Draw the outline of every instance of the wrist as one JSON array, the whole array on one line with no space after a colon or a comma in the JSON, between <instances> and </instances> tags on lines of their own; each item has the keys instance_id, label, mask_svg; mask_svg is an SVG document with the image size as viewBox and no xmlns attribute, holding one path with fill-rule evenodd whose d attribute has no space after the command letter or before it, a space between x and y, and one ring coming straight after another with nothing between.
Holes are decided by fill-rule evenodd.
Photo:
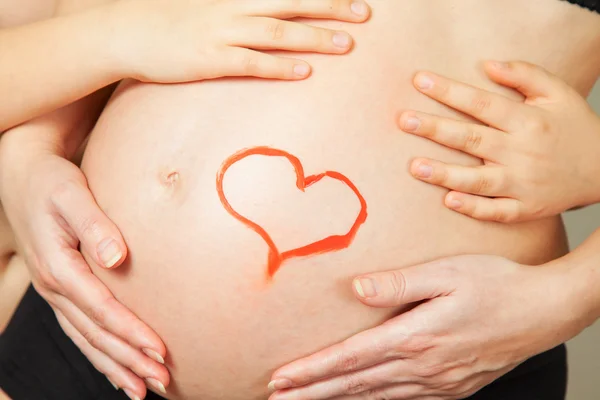
<instances>
[{"instance_id":1,"label":"wrist","mask_svg":"<svg viewBox=\"0 0 600 400\"><path fill-rule=\"evenodd\" d=\"M134 54L139 51L139 47L144 43L144 38L139 38L140 33L139 24L137 24L135 18L142 10L138 1L134 0L121 0L103 6L106 36L105 51L107 55L107 59L110 63L116 81L128 78L138 78L139 73Z\"/></svg>"},{"instance_id":2,"label":"wrist","mask_svg":"<svg viewBox=\"0 0 600 400\"><path fill-rule=\"evenodd\" d=\"M112 2L108 2L90 9L81 13L81 22L88 27L82 29L83 32L90 31L90 25L93 30L88 36L87 48L92 50L93 54L89 54L91 60L93 60L94 67L101 78L102 85L97 88L107 86L128 77L127 71L128 67L126 64L127 58L125 57L120 44L124 39L125 34L117 18L118 14L116 10L120 2L127 0Z\"/></svg>"}]
</instances>

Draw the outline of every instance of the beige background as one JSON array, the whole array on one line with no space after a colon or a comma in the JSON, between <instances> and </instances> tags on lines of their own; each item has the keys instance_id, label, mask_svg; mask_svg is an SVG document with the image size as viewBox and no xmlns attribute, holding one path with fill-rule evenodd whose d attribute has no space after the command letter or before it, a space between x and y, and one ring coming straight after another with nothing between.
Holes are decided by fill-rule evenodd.
<instances>
[{"instance_id":1,"label":"beige background","mask_svg":"<svg viewBox=\"0 0 600 400\"><path fill-rule=\"evenodd\" d=\"M600 400L600 321L568 343L569 359L570 364L568 400ZM575 248L596 229L600 227L600 203L594 206L572 212L565 213L565 219L571 248ZM600 114L600 81L590 96L590 102L596 111Z\"/></svg>"}]
</instances>

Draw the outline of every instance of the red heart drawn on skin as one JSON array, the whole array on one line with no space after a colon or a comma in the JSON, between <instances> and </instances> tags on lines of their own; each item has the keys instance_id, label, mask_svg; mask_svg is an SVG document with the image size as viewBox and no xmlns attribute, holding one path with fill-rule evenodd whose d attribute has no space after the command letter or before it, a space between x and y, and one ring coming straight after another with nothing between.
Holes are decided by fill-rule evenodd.
<instances>
[{"instance_id":1,"label":"red heart drawn on skin","mask_svg":"<svg viewBox=\"0 0 600 400\"><path fill-rule=\"evenodd\" d=\"M217 174L217 190L221 203L229 214L260 235L269 247L267 277L272 278L285 260L296 257L301 257L320 254L339 250L349 247L361 225L367 220L367 205L365 200L351 180L339 172L333 171L328 171L318 174L305 176L302 164L298 158L282 150L261 146L242 150L232 155L224 161ZM258 155L284 157L291 163L295 171L297 188L302 191L326 177L340 181L349 187L357 197L360 203L360 211L349 231L343 235L332 235L304 246L281 252L264 228L235 211L225 196L223 188L223 180L226 172L235 163L251 155Z\"/></svg>"}]
</instances>

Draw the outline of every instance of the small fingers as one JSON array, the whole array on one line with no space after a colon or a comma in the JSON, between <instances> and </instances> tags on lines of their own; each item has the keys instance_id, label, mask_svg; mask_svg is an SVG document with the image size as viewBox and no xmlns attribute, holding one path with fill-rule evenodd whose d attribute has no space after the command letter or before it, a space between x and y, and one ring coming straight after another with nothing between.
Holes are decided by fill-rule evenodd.
<instances>
[{"instance_id":1,"label":"small fingers","mask_svg":"<svg viewBox=\"0 0 600 400\"><path fill-rule=\"evenodd\" d=\"M437 101L464 113L486 124L506 132L517 131L522 124L524 117L523 104L509 99L501 95L484 90L428 72L418 72L414 79L414 85L419 91Z\"/></svg>"},{"instance_id":2,"label":"small fingers","mask_svg":"<svg viewBox=\"0 0 600 400\"><path fill-rule=\"evenodd\" d=\"M348 33L324 28L316 27L300 23L264 17L252 17L244 19L237 30L231 32L231 37L227 38L228 44L232 46L251 48L257 50L279 50L336 54L346 53L352 47L352 38Z\"/></svg>"},{"instance_id":3,"label":"small fingers","mask_svg":"<svg viewBox=\"0 0 600 400\"><path fill-rule=\"evenodd\" d=\"M519 200L508 198L491 198L456 192L452 191L446 195L445 202L447 207L462 214L466 215L479 220L487 221L508 223L522 220L521 216L522 204Z\"/></svg>"},{"instance_id":4,"label":"small fingers","mask_svg":"<svg viewBox=\"0 0 600 400\"><path fill-rule=\"evenodd\" d=\"M419 158L412 161L410 167L410 173L416 178L422 181L439 186L462 192L487 196L502 196L507 195L506 180L504 169L500 166L483 166L469 167L443 163L443 162L423 158Z\"/></svg>"},{"instance_id":5,"label":"small fingers","mask_svg":"<svg viewBox=\"0 0 600 400\"><path fill-rule=\"evenodd\" d=\"M112 385L124 390L128 397L133 400L138 400L142 399L146 396L147 390L143 380L138 377L131 371L118 364L105 354L91 346L88 342L58 309L54 309L58 321L64 331L96 369L107 377Z\"/></svg>"},{"instance_id":6,"label":"small fingers","mask_svg":"<svg viewBox=\"0 0 600 400\"><path fill-rule=\"evenodd\" d=\"M59 214L67 223L81 242L82 246L94 259L97 264L109 268L114 267L122 263L126 255L126 245L116 225L102 212L85 182L71 180L64 183L53 192L51 199Z\"/></svg>"},{"instance_id":7,"label":"small fingers","mask_svg":"<svg viewBox=\"0 0 600 400\"><path fill-rule=\"evenodd\" d=\"M445 146L459 150L477 157L492 161L497 162L503 157L503 150L506 146L504 142L507 140L506 134L495 129L472 123L443 118L428 114L412 111L406 111L401 114L398 121L399 127L406 132L415 134L422 137L429 139Z\"/></svg>"},{"instance_id":8,"label":"small fingers","mask_svg":"<svg viewBox=\"0 0 600 400\"><path fill-rule=\"evenodd\" d=\"M533 99L541 97L551 98L559 96L566 91L570 90L569 86L563 81L543 68L539 66L526 62L519 61L511 62L503 62L491 61L484 64L486 72L490 78L501 85L515 89L527 97Z\"/></svg>"},{"instance_id":9,"label":"small fingers","mask_svg":"<svg viewBox=\"0 0 600 400\"><path fill-rule=\"evenodd\" d=\"M271 55L248 49L232 47L225 50L224 58L225 62L221 65L215 65L214 77L229 76L249 76L270 79L295 80L304 79L309 76L311 69L306 62L299 60Z\"/></svg>"},{"instance_id":10,"label":"small fingers","mask_svg":"<svg viewBox=\"0 0 600 400\"><path fill-rule=\"evenodd\" d=\"M298 17L328 19L352 22L363 22L370 16L370 8L367 3L361 0L280 0L276 1L268 0L255 0L251 1L243 0L244 14L257 16L262 15L270 16L274 18L287 19Z\"/></svg>"}]
</instances>

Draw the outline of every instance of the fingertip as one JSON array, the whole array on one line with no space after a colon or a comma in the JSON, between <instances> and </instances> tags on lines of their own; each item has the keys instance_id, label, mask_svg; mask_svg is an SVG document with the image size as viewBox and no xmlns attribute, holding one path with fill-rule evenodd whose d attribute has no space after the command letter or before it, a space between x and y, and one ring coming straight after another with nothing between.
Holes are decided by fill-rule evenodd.
<instances>
[{"instance_id":1,"label":"fingertip","mask_svg":"<svg viewBox=\"0 0 600 400\"><path fill-rule=\"evenodd\" d=\"M96 253L98 264L107 269L114 268L120 265L124 261L126 254L126 248L123 244L119 243L120 241L110 237L104 239L97 245L96 249Z\"/></svg>"},{"instance_id":2,"label":"fingertip","mask_svg":"<svg viewBox=\"0 0 600 400\"><path fill-rule=\"evenodd\" d=\"M364 301L374 298L378 296L378 286L375 280L368 277L361 277L353 279L353 288L356 296L359 300Z\"/></svg>"},{"instance_id":3,"label":"fingertip","mask_svg":"<svg viewBox=\"0 0 600 400\"><path fill-rule=\"evenodd\" d=\"M149 348L144 348L143 347L142 352L150 358L159 363L164 365L165 363L164 356L158 352Z\"/></svg>"},{"instance_id":4,"label":"fingertip","mask_svg":"<svg viewBox=\"0 0 600 400\"><path fill-rule=\"evenodd\" d=\"M452 191L447 194L445 198L445 203L446 207L447 207L454 210L458 210L464 207L464 200L460 194Z\"/></svg>"},{"instance_id":5,"label":"fingertip","mask_svg":"<svg viewBox=\"0 0 600 400\"><path fill-rule=\"evenodd\" d=\"M413 160L410 164L410 168L409 169L412 176L418 179L427 179L432 177L433 173L433 167L430 161L426 159L422 158L418 158Z\"/></svg>"},{"instance_id":6,"label":"fingertip","mask_svg":"<svg viewBox=\"0 0 600 400\"><path fill-rule=\"evenodd\" d=\"M417 117L416 112L411 110L404 110L399 113L396 119L396 123L398 128L405 132L410 133L415 133L420 126L420 121Z\"/></svg>"},{"instance_id":7,"label":"fingertip","mask_svg":"<svg viewBox=\"0 0 600 400\"><path fill-rule=\"evenodd\" d=\"M304 62L299 61L294 65L293 70L293 79L300 80L302 80L308 78L311 74L312 69L310 65Z\"/></svg>"},{"instance_id":8,"label":"fingertip","mask_svg":"<svg viewBox=\"0 0 600 400\"><path fill-rule=\"evenodd\" d=\"M425 91L431 89L434 85L434 78L433 74L427 71L420 71L415 74L413 80L413 84L417 90L421 91Z\"/></svg>"},{"instance_id":9,"label":"fingertip","mask_svg":"<svg viewBox=\"0 0 600 400\"><path fill-rule=\"evenodd\" d=\"M353 12L355 21L360 22L364 22L369 18L371 13L371 9L369 5L365 2L361 0L354 0L351 5L351 11Z\"/></svg>"}]
</instances>

